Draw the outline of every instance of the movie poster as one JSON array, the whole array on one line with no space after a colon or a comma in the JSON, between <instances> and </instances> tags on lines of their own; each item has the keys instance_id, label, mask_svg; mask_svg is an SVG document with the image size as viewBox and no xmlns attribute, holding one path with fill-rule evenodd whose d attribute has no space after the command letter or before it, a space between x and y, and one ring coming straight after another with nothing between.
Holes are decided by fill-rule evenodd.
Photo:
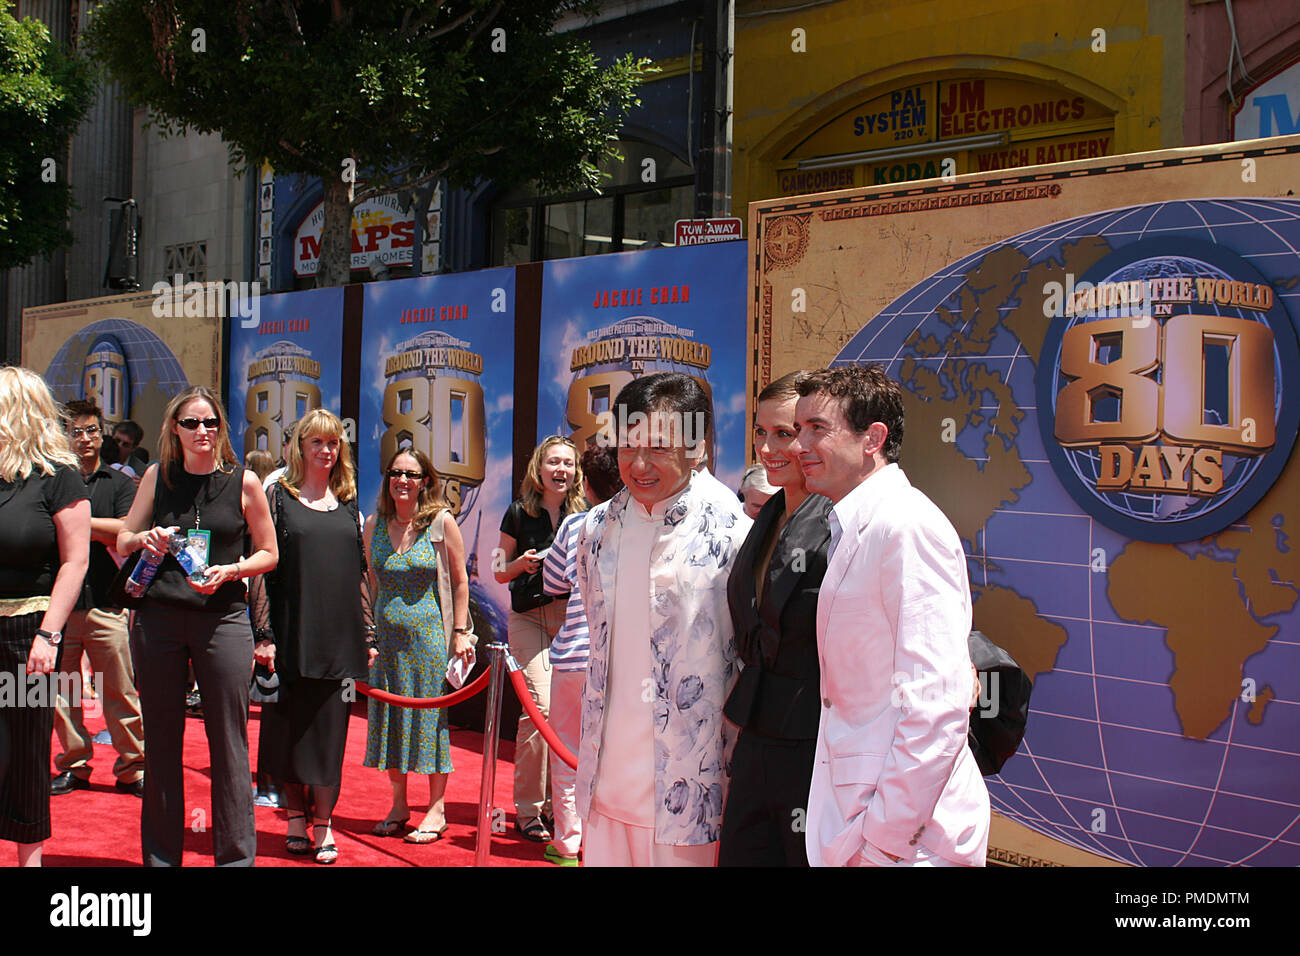
<instances>
[{"instance_id":1,"label":"movie poster","mask_svg":"<svg viewBox=\"0 0 1300 956\"><path fill-rule=\"evenodd\" d=\"M754 389L796 367L878 363L901 385L906 424L900 465L952 522L967 549L974 626L1011 653L1035 683L1024 745L988 783L994 815L989 859L1014 864L1175 866L1300 865L1297 724L1292 702L1300 699L1300 551L1296 547L1300 470L1293 448L1300 419L1300 202L1293 195L1300 136L1030 168L885 189L848 191L751 205Z\"/></svg>"},{"instance_id":2,"label":"movie poster","mask_svg":"<svg viewBox=\"0 0 1300 956\"><path fill-rule=\"evenodd\" d=\"M343 313L343 288L335 287L263 296L260 300L260 323L248 329L237 323L231 333L230 417L232 445L242 461L253 450L265 450L278 460L281 455L284 431L314 408L323 407L341 416L341 390L340 373Z\"/></svg>"},{"instance_id":3,"label":"movie poster","mask_svg":"<svg viewBox=\"0 0 1300 956\"><path fill-rule=\"evenodd\" d=\"M107 431L126 419L137 422L144 430L143 447L155 458L162 415L170 398L191 385L205 385L219 393L221 381L222 329L226 307L221 284L193 285L203 292L184 300L147 291L24 309L22 322L22 363L44 377L57 401L92 399L103 411Z\"/></svg>"},{"instance_id":4,"label":"movie poster","mask_svg":"<svg viewBox=\"0 0 1300 956\"><path fill-rule=\"evenodd\" d=\"M370 283L365 288L358 437L361 504L364 511L373 513L381 486L381 468L398 449L413 446L431 459L465 542L471 589L471 612L481 645L494 634L505 639L509 597L506 586L497 584L491 572L493 550L498 546L500 521L512 499L514 372L515 270L494 270Z\"/></svg>"},{"instance_id":5,"label":"movie poster","mask_svg":"<svg viewBox=\"0 0 1300 956\"><path fill-rule=\"evenodd\" d=\"M745 412L744 297L745 242L731 242L697 246L651 250L546 262L544 266L538 408L538 439L551 434L571 435L580 448L596 440L599 423L623 386L642 375L665 371L683 372L697 378L712 395L715 421L712 454L714 474L727 486L737 487L746 466L745 449L749 423Z\"/></svg>"}]
</instances>

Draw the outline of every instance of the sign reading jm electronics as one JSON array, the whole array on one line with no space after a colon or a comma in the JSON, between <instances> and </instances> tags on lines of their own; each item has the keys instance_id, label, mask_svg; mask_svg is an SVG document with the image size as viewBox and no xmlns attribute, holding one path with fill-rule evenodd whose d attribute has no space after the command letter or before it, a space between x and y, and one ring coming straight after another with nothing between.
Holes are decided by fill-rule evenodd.
<instances>
[{"instance_id":1,"label":"sign reading jm electronics","mask_svg":"<svg viewBox=\"0 0 1300 956\"><path fill-rule=\"evenodd\" d=\"M838 114L791 151L777 175L782 195L891 183L1099 157L1113 152L1114 114L1091 100L1056 86L1026 80L988 77L933 80L899 86ZM800 169L800 164L843 156L844 165L814 169ZM910 147L911 156L895 155Z\"/></svg>"}]
</instances>

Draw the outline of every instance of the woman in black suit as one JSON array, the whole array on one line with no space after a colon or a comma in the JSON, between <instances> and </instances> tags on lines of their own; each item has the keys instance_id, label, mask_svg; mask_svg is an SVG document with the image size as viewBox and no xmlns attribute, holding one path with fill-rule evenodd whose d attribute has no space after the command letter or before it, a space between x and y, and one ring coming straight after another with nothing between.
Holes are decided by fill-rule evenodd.
<instances>
[{"instance_id":1,"label":"woman in black suit","mask_svg":"<svg viewBox=\"0 0 1300 956\"><path fill-rule=\"evenodd\" d=\"M771 383L760 393L755 418L755 446L770 483L780 489L764 504L737 556L728 584L728 597L743 669L723 711L742 730L733 756L732 779L723 818L718 864L722 866L807 866L803 827L820 715L818 653L816 635L817 594L828 562L830 500L808 492L798 460L790 453L798 382L805 372L793 372Z\"/></svg>"}]
</instances>

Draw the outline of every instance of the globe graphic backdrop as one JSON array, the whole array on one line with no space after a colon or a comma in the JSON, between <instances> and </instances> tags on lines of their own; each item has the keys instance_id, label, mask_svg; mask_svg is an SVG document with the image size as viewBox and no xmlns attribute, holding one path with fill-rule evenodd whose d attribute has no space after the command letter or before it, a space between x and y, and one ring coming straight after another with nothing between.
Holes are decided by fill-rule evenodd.
<instances>
[{"instance_id":1,"label":"globe graphic backdrop","mask_svg":"<svg viewBox=\"0 0 1300 956\"><path fill-rule=\"evenodd\" d=\"M143 399L152 397L164 404L173 396L189 386L185 372L175 355L160 337L142 325L123 319L113 318L94 322L81 329L58 349L45 372L45 379L56 399L66 401L84 397L82 378L84 360L88 350L99 336L107 334L116 338L125 353L130 387L129 405L133 407Z\"/></svg>"},{"instance_id":2,"label":"globe graphic backdrop","mask_svg":"<svg viewBox=\"0 0 1300 956\"><path fill-rule=\"evenodd\" d=\"M1037 419L1037 365L1051 321L1043 313L1045 286L1079 279L1116 249L1154 239L1216 244L1248 263L1276 292L1273 318L1300 315L1300 203L1292 200L1213 199L1164 202L1118 209L1050 224L980 250L937 272L892 302L846 344L835 364L879 362L903 385L907 412L902 467L952 519L967 548L976 626L1013 653L1035 680L1028 733L1019 753L988 781L994 809L1013 821L1076 848L1136 866L1300 865L1300 538L1300 467L1293 461L1246 518L1201 540L1173 545L1134 540L1108 528L1078 506L1052 469ZM1225 484L1248 479L1248 461L1224 461ZM1213 267L1174 261L1167 266L1187 276ZM1278 369L1279 381L1297 389L1300 368Z\"/></svg>"}]
</instances>

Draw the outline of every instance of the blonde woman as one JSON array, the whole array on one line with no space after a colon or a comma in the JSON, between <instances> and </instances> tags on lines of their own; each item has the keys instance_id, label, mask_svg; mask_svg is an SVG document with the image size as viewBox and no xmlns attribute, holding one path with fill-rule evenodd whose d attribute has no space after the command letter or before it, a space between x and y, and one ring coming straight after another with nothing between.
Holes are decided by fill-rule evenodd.
<instances>
[{"instance_id":1,"label":"blonde woman","mask_svg":"<svg viewBox=\"0 0 1300 956\"><path fill-rule=\"evenodd\" d=\"M79 596L90 557L90 505L87 491L69 446L65 426L42 378L26 368L0 367L0 673L38 675L48 683L38 696L29 687L0 701L0 745L9 753L0 766L0 839L16 843L20 866L40 866L43 841L50 836L50 752L56 687L53 683L64 625Z\"/></svg>"},{"instance_id":2,"label":"blonde woman","mask_svg":"<svg viewBox=\"0 0 1300 956\"><path fill-rule=\"evenodd\" d=\"M191 660L201 690L210 758L214 864L221 866L253 866L256 844L247 739L247 716L253 644L242 579L272 571L278 559L275 531L261 486L239 463L229 442L227 415L211 390L197 385L175 396L165 409L159 441L160 461L147 469L118 538L117 549L123 556L145 548L164 558L138 609L131 642L147 744L141 827L142 857L145 866L180 866L186 827L192 822L185 802L181 760L185 723L186 669ZM204 556L209 569L201 580L191 581L166 546L170 534L179 529ZM251 539L251 556L243 557L245 534Z\"/></svg>"},{"instance_id":3,"label":"blonde woman","mask_svg":"<svg viewBox=\"0 0 1300 956\"><path fill-rule=\"evenodd\" d=\"M498 583L509 583L512 608L508 623L510 649L522 667L531 695L544 717L549 714L551 670L548 647L564 622L566 605L543 593L541 565L564 516L587 509L576 446L568 437L548 436L533 450L518 498L508 508L501 523L500 552L505 566L493 572ZM546 743L526 713L520 715L516 739L514 793L517 829L524 838L536 842L549 842L553 823Z\"/></svg>"},{"instance_id":4,"label":"blonde woman","mask_svg":"<svg viewBox=\"0 0 1300 956\"><path fill-rule=\"evenodd\" d=\"M255 659L280 677L279 701L262 706L259 753L267 746L272 759L266 770L279 782L287 801L288 824L285 849L298 856L313 853L316 863L332 864L339 856L331 830L331 816L339 794L350 706L343 692L343 680L365 679L375 650L367 647L364 621L368 608L354 464L341 420L326 409L314 409L301 418L287 452L286 472L266 492L281 549L275 573L254 582ZM256 598L267 584L269 603ZM306 839L308 819L313 827L313 841Z\"/></svg>"},{"instance_id":5,"label":"blonde woman","mask_svg":"<svg viewBox=\"0 0 1300 956\"><path fill-rule=\"evenodd\" d=\"M469 616L469 584L463 538L439 486L434 466L422 452L400 447L385 464L377 514L366 520L365 540L376 629L373 686L397 695L428 698L443 695L449 653L468 661L475 641ZM439 841L447 829L444 800L447 778L452 769L446 709L414 709L391 706L369 700L366 766L387 770L392 790L392 805L386 817L371 830L378 837L402 834L407 842L423 844ZM417 828L408 831L407 773L415 772L429 776L430 807Z\"/></svg>"}]
</instances>

